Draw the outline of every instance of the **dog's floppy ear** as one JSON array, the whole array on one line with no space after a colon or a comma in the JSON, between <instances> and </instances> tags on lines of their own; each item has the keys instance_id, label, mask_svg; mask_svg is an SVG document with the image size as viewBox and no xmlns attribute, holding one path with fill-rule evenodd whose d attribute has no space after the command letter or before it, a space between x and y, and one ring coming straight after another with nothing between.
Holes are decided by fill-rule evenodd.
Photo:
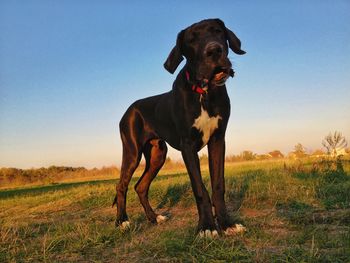
<instances>
[{"instance_id":1,"label":"dog's floppy ear","mask_svg":"<svg viewBox=\"0 0 350 263\"><path fill-rule=\"evenodd\" d=\"M229 29L225 26L224 22L219 19L216 19L219 24L223 27L226 32L226 37L229 44L230 49L235 53L239 55L242 55L246 53L246 52L241 49L241 42L235 34Z\"/></svg>"},{"instance_id":2,"label":"dog's floppy ear","mask_svg":"<svg viewBox=\"0 0 350 263\"><path fill-rule=\"evenodd\" d=\"M169 72L172 74L174 73L178 66L182 61L184 58L183 59L182 48L182 40L184 32L184 30L183 30L178 34L176 44L172 50L171 51L167 59L164 64L164 68Z\"/></svg>"}]
</instances>

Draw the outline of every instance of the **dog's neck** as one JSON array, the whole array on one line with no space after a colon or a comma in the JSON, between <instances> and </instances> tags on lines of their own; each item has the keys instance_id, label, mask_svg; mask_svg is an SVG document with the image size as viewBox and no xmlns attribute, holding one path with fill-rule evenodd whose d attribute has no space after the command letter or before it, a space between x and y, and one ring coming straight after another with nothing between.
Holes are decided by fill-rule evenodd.
<instances>
[{"instance_id":1,"label":"dog's neck","mask_svg":"<svg viewBox=\"0 0 350 263\"><path fill-rule=\"evenodd\" d=\"M217 86L210 81L207 80L197 81L194 78L194 72L193 74L190 68L185 66L186 67L183 67L178 76L180 79L186 83L185 87L189 90L193 91L193 93L196 93L202 95L206 95L211 91L217 90L219 88L223 88L227 87L225 85L219 86Z\"/></svg>"},{"instance_id":2,"label":"dog's neck","mask_svg":"<svg viewBox=\"0 0 350 263\"><path fill-rule=\"evenodd\" d=\"M193 83L191 80L190 72L189 71L185 69L185 74L186 80L191 86L191 90L197 93L203 95L201 94L206 94L208 91L208 85L209 85L208 81L202 81L201 83L197 84L198 83Z\"/></svg>"}]
</instances>

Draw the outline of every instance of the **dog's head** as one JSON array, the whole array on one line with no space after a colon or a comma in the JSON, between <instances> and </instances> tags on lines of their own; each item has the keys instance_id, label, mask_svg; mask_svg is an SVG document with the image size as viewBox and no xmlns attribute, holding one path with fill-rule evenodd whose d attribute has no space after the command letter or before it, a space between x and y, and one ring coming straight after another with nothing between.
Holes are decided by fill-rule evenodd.
<instances>
[{"instance_id":1,"label":"dog's head","mask_svg":"<svg viewBox=\"0 0 350 263\"><path fill-rule=\"evenodd\" d=\"M165 69L171 73L174 73L176 69L183 59L184 56L187 61L187 66L193 76L194 81L203 82L210 82L215 85L218 86L224 85L228 77L233 75L232 65L228 58L228 47L235 53L241 55L245 54L245 51L241 50L241 42L232 31L228 29L220 19L207 19L194 24L178 33L176 44L170 53L164 65Z\"/></svg>"}]
</instances>

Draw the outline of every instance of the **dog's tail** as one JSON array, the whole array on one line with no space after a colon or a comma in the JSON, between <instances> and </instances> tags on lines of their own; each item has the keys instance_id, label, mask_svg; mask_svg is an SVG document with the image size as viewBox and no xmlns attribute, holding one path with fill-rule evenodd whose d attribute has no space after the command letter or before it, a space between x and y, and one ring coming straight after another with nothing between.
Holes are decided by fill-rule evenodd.
<instances>
[{"instance_id":1,"label":"dog's tail","mask_svg":"<svg viewBox=\"0 0 350 263\"><path fill-rule=\"evenodd\" d=\"M113 208L115 204L116 206L117 204L117 194L116 193L112 206Z\"/></svg>"}]
</instances>

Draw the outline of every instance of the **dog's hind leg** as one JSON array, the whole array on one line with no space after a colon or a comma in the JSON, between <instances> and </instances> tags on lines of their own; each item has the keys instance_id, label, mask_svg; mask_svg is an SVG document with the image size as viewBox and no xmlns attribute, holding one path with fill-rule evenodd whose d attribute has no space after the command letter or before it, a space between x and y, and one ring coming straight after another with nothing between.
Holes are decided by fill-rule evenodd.
<instances>
[{"instance_id":1,"label":"dog's hind leg","mask_svg":"<svg viewBox=\"0 0 350 263\"><path fill-rule=\"evenodd\" d=\"M155 177L163 165L166 159L167 149L166 143L159 139L153 139L146 144L143 150L146 162L146 167L144 172L141 177L135 185L135 189L139 197L141 203L145 211L147 217L150 222L155 223L159 223L163 221L167 218L161 215L156 215L149 203L148 197L148 193L150 185L152 181Z\"/></svg>"},{"instance_id":2,"label":"dog's hind leg","mask_svg":"<svg viewBox=\"0 0 350 263\"><path fill-rule=\"evenodd\" d=\"M121 169L119 182L116 188L116 196L114 201L117 205L117 213L116 226L120 226L123 228L128 227L129 225L128 217L126 211L126 198L129 184L133 174L139 164L141 158L142 152L142 147L140 143L138 143L134 125L129 123L127 125L123 125L123 122L121 122L120 129L123 146L123 153Z\"/></svg>"}]
</instances>

